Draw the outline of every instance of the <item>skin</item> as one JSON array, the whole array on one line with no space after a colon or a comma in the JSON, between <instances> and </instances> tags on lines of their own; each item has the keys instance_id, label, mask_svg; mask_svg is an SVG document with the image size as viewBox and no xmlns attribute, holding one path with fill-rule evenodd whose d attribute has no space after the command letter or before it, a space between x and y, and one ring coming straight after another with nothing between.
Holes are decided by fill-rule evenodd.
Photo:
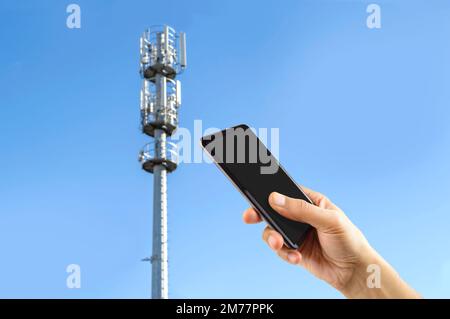
<instances>
[{"instance_id":1,"label":"skin","mask_svg":"<svg viewBox=\"0 0 450 319\"><path fill-rule=\"evenodd\" d=\"M271 193L268 200L271 206L280 214L290 219L310 224L314 228L308 235L299 250L290 249L284 245L282 236L274 230L267 226L263 232L263 239L274 252L285 261L291 264L301 266L318 278L325 281L339 291L348 298L420 298L420 295L405 283L391 266L372 248L362 233L347 217L344 212L323 195L302 186L303 190L315 205L302 200L288 197L278 193ZM367 281L372 272L368 272L369 265L376 265L380 268L381 288L370 288ZM255 224L262 221L261 217L252 207L243 212L243 221L248 224Z\"/></svg>"}]
</instances>

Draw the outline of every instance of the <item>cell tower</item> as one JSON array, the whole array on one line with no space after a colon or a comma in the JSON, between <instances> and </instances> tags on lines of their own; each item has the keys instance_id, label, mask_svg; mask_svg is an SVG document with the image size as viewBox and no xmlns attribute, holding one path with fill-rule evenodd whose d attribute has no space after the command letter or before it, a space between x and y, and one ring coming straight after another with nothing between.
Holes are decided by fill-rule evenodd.
<instances>
[{"instance_id":1,"label":"cell tower","mask_svg":"<svg viewBox=\"0 0 450 319\"><path fill-rule=\"evenodd\" d=\"M139 156L139 160L144 170L153 174L154 179L153 196L153 231L152 256L143 260L151 262L152 270L152 299L168 299L168 264L167 241L167 173L173 172L177 168L178 154L176 144L166 141L178 127L178 109L181 104L181 84L176 78L186 67L186 40L185 33L176 33L173 28L165 25L151 27L143 33L140 39L140 73L143 80L140 99L141 125L143 133L154 138L152 142L145 145Z\"/></svg>"}]
</instances>

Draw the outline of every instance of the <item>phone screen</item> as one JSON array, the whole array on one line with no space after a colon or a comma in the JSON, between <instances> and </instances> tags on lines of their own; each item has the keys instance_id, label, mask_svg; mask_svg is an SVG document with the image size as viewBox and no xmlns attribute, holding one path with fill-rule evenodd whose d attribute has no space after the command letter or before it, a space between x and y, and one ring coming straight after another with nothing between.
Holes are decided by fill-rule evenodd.
<instances>
[{"instance_id":1,"label":"phone screen","mask_svg":"<svg viewBox=\"0 0 450 319\"><path fill-rule=\"evenodd\" d=\"M288 219L276 212L268 203L269 194L275 191L288 196L305 200L311 203L310 199L306 196L300 188L289 176L281 166L278 161L247 125L241 125L203 137L201 141L203 147L212 157L222 170L249 201L255 209L269 225L280 233L283 237L286 245L292 248L298 248L311 226L306 224Z\"/></svg>"}]
</instances>

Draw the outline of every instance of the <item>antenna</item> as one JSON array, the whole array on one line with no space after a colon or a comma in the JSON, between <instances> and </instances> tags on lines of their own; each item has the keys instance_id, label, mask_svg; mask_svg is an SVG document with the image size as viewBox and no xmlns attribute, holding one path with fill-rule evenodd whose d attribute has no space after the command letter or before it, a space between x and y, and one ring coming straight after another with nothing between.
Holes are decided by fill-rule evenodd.
<instances>
[{"instance_id":1,"label":"antenna","mask_svg":"<svg viewBox=\"0 0 450 319\"><path fill-rule=\"evenodd\" d=\"M177 107L181 105L181 83L178 79L176 82L176 101Z\"/></svg>"},{"instance_id":2,"label":"antenna","mask_svg":"<svg viewBox=\"0 0 450 319\"><path fill-rule=\"evenodd\" d=\"M179 36L179 40L180 58L180 65L183 69L187 67L186 47L186 35L184 32L180 32Z\"/></svg>"},{"instance_id":3,"label":"antenna","mask_svg":"<svg viewBox=\"0 0 450 319\"><path fill-rule=\"evenodd\" d=\"M173 172L178 167L178 151L176 145L168 140L177 128L178 124L178 108L181 104L181 82L175 78L186 68L186 55L185 32L177 34L175 30L167 25L151 27L143 33L140 39L140 73L143 80L140 96L141 124L143 133L155 139L144 146L139 155L139 160L144 170L153 174L153 231L152 256L142 259L150 262L152 267L152 299L168 299L168 265L167 242L167 173Z\"/></svg>"}]
</instances>

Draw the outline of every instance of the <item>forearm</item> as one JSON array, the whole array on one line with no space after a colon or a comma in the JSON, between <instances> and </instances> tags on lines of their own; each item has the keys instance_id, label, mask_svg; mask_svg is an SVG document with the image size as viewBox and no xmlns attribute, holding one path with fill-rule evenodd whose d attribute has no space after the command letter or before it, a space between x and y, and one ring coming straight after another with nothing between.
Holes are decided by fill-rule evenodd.
<instances>
[{"instance_id":1,"label":"forearm","mask_svg":"<svg viewBox=\"0 0 450 319\"><path fill-rule=\"evenodd\" d=\"M421 296L405 282L400 277L396 271L372 248L368 248L363 254L360 265L357 266L351 279L345 287L341 291L342 294L348 298L381 298L408 299L421 298ZM375 281L375 285L370 279L375 278L369 276L379 276L379 282ZM367 269L371 269L370 265L374 265L372 272Z\"/></svg>"}]
</instances>

